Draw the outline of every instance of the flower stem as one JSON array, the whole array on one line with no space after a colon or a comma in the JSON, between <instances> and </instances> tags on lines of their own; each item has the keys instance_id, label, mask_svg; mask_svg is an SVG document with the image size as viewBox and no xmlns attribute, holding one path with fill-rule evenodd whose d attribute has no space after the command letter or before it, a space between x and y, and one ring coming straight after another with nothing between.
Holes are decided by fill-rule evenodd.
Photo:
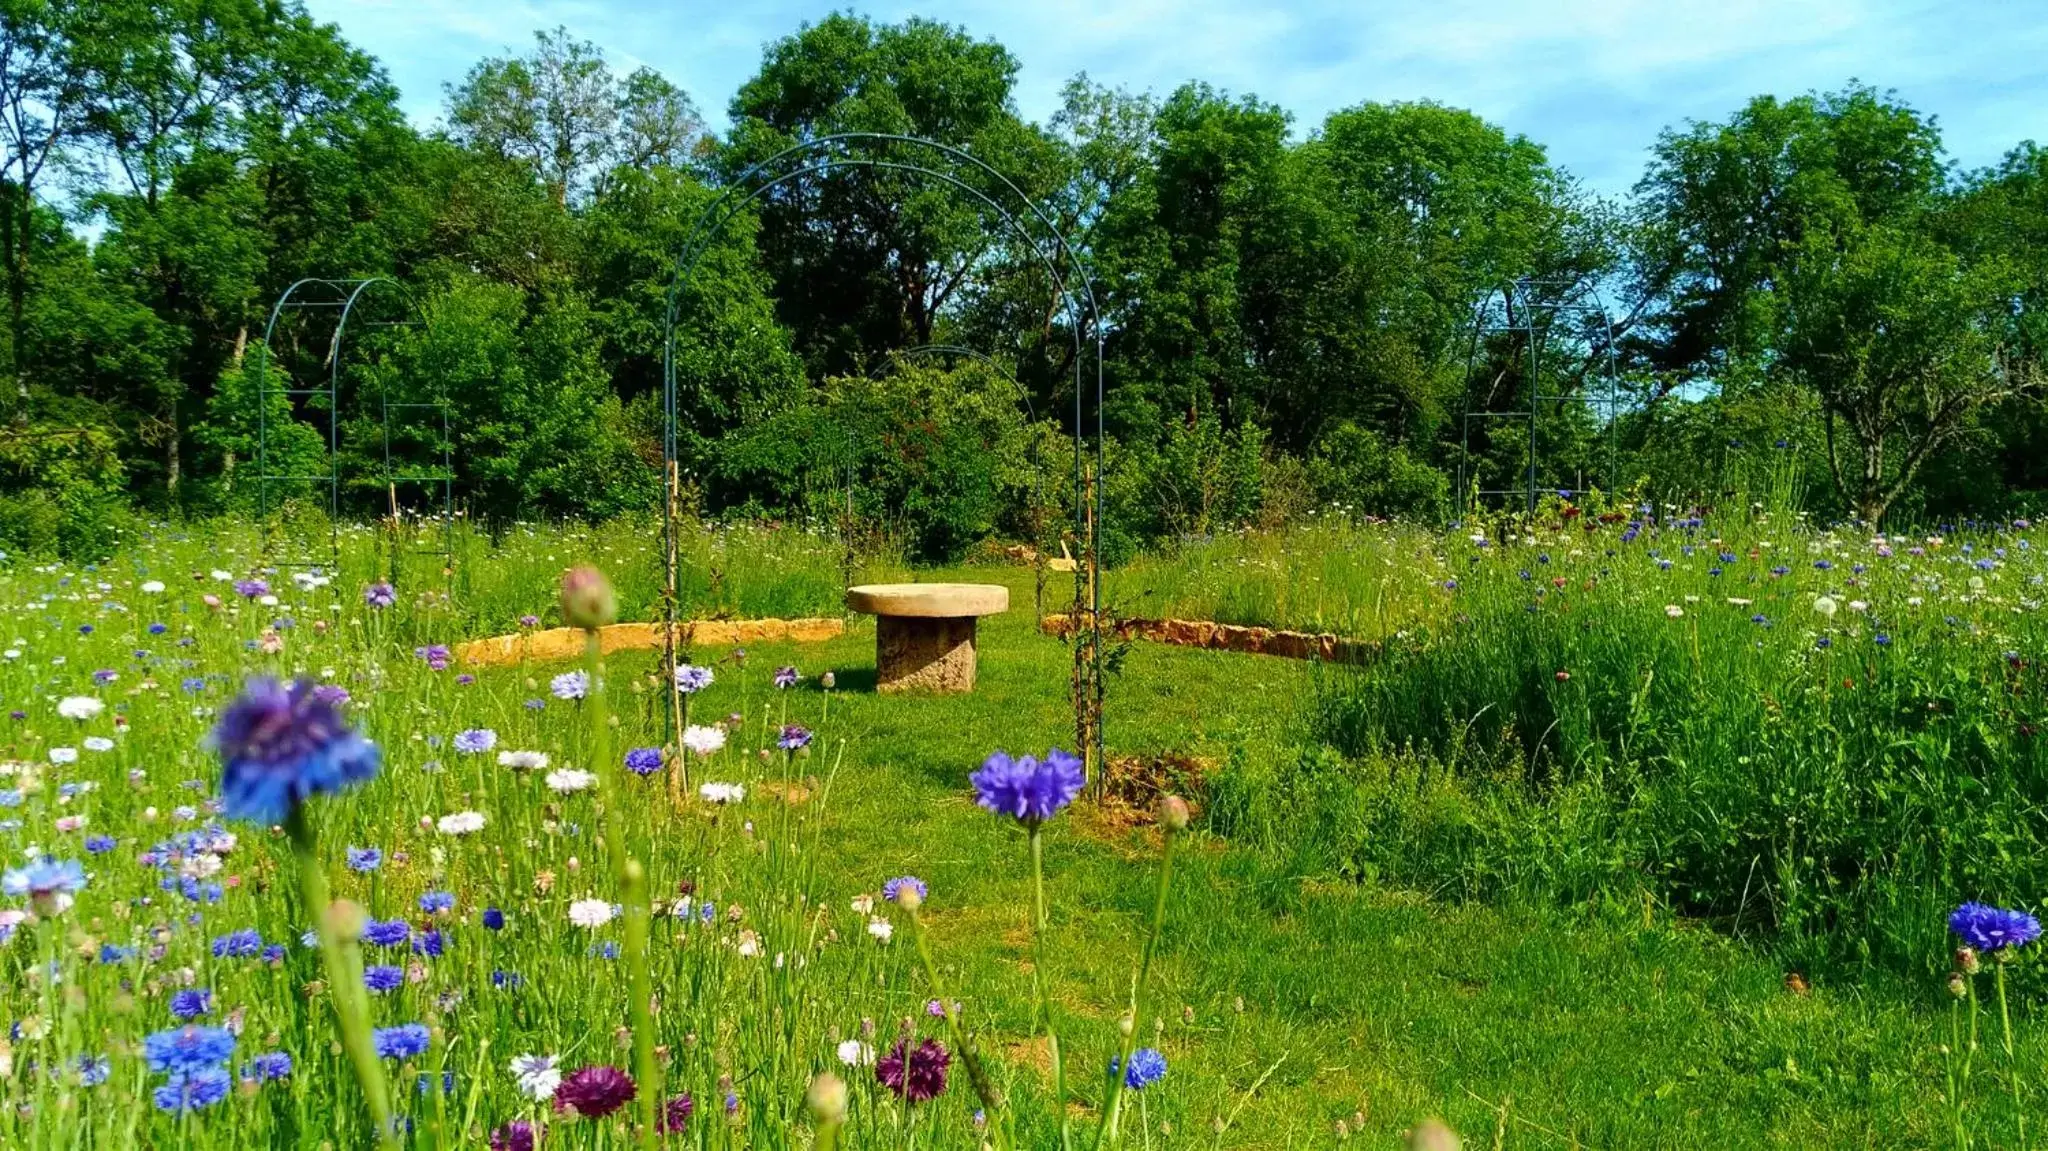
<instances>
[{"instance_id":1,"label":"flower stem","mask_svg":"<svg viewBox=\"0 0 2048 1151\"><path fill-rule=\"evenodd\" d=\"M1146 985L1157 942L1162 933L1177 833L1171 825L1163 825L1163 840L1154 909L1149 932L1143 945L1137 975L1132 987L1128 1012L1130 1028L1122 1037L1119 1057L1109 1077L1108 1097L1093 1147L1116 1143L1124 1092L1124 1082L1142 1022Z\"/></svg>"},{"instance_id":2,"label":"flower stem","mask_svg":"<svg viewBox=\"0 0 2048 1151\"><path fill-rule=\"evenodd\" d=\"M589 746L593 762L610 776L606 804L606 845L618 882L625 915L625 937L630 1001L629 1010L639 1113L639 1144L648 1151L656 1148L662 1103L661 1070L655 1056L651 977L648 964L650 910L644 866L629 853L621 807L627 793L623 765L611 755L610 728L598 630L586 628L585 669L589 682L586 713L590 725Z\"/></svg>"},{"instance_id":3,"label":"flower stem","mask_svg":"<svg viewBox=\"0 0 2048 1151\"><path fill-rule=\"evenodd\" d=\"M315 922L331 997L342 1042L369 1107L382 1145L388 1149L398 1147L397 1131L393 1123L391 1101L371 1035L368 1006L359 947L355 938L344 936L332 911L325 871L318 857L314 835L301 809L294 807L284 822L300 877L302 897Z\"/></svg>"},{"instance_id":4,"label":"flower stem","mask_svg":"<svg viewBox=\"0 0 2048 1151\"><path fill-rule=\"evenodd\" d=\"M2006 1059L2008 1083L2013 1102L2020 1151L2024 1151L2027 1145L2025 1115L2022 1103L2022 1086L2019 1066L2015 1052L2013 1033L2007 998L2005 972L2006 962L2003 957L2007 952L2000 951L2000 960L1995 966L1995 978L2001 1019L2003 1051Z\"/></svg>"},{"instance_id":5,"label":"flower stem","mask_svg":"<svg viewBox=\"0 0 2048 1151\"><path fill-rule=\"evenodd\" d=\"M917 907L905 902L912 926L915 947L935 999L939 1003L972 1086L987 1113L990 1131L995 1134L997 1146L1007 1146L1007 1126L1001 1122L1001 1097L988 1077L986 1069L977 1055L971 1039L962 1027L952 1000L946 995L929 948L922 918Z\"/></svg>"},{"instance_id":6,"label":"flower stem","mask_svg":"<svg viewBox=\"0 0 2048 1151\"><path fill-rule=\"evenodd\" d=\"M1070 1120L1067 1111L1063 1064L1056 1030L1053 1026L1046 942L1048 923L1043 874L1042 826L1032 821L1028 831L1034 901L1033 929L1034 933L1033 987L1036 1002L1034 1029L1040 1021L1045 1027L1053 1079L1062 1151L1069 1151L1071 1144Z\"/></svg>"}]
</instances>

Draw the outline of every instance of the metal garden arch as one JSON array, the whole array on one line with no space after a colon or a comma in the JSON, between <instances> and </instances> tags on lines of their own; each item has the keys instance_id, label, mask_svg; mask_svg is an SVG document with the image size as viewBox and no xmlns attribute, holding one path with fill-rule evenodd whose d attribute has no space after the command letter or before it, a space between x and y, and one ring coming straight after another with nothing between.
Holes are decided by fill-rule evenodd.
<instances>
[{"instance_id":1,"label":"metal garden arch","mask_svg":"<svg viewBox=\"0 0 2048 1151\"><path fill-rule=\"evenodd\" d=\"M1617 434L1624 401L1616 372L1612 321L1596 284L1586 279L1522 277L1503 286L1487 290L1474 306L1472 333L1464 370L1465 408L1461 416L1457 511L1461 521L1472 509L1472 502L1483 497L1522 497L1526 514L1534 516L1540 495L1547 489L1539 485L1540 452L1538 431L1545 405L1583 404L1593 412L1607 441L1607 481L1610 488L1617 479ZM1600 344L1580 374L1599 363L1601 386L1596 392L1576 391L1548 394L1542 392L1543 357L1551 329L1561 316L1577 316L1593 326ZM1497 334L1518 338L1526 358L1528 406L1497 409L1473 404L1472 375L1485 336ZM1475 425L1504 419L1526 420L1527 438L1523 486L1474 490L1476 474L1470 443Z\"/></svg>"},{"instance_id":2,"label":"metal garden arch","mask_svg":"<svg viewBox=\"0 0 2048 1151\"><path fill-rule=\"evenodd\" d=\"M342 368L352 318L374 288L392 296L406 318L361 321L370 327L410 327L422 324L416 300L403 284L387 276L356 278L303 278L286 287L271 309L257 353L256 403L258 416L257 477L259 522L263 525L265 558L275 564L337 569L342 505L340 455ZM411 549L405 554L438 556L446 573L453 565L452 445L448 403L444 394L424 402L392 399L388 385L378 390L380 481L388 500L395 531L399 515L398 488L400 484L439 484L440 501L440 547ZM279 397L294 411L302 400L325 397L327 472L302 474L277 473L271 469L270 401ZM270 367L280 322L288 313L333 312L334 322L322 360L327 373L324 387L292 387L288 376L272 389ZM273 510L282 510L277 488L308 484L325 485L329 540L327 557L271 555ZM392 436L394 416L421 409L438 417L439 468L424 472L402 472L395 455ZM383 575L395 579L397 552Z\"/></svg>"},{"instance_id":3,"label":"metal garden arch","mask_svg":"<svg viewBox=\"0 0 2048 1151\"><path fill-rule=\"evenodd\" d=\"M664 332L664 442L666 499L664 521L666 658L673 667L679 620L677 594L679 457L676 352L677 316L683 292L712 242L741 211L779 186L839 169L858 168L902 172L940 181L990 209L1043 266L1061 298L1073 341L1076 532L1083 554L1076 568L1074 612L1087 618L1077 622L1073 687L1077 737L1094 779L1102 762L1103 657L1101 648L1099 554L1100 496L1089 482L1084 427L1085 340L1094 344L1095 474L1100 477L1104 455L1103 416L1103 333L1091 273L1046 210L999 170L961 148L925 138L891 133L845 131L795 143L749 166L730 181L696 221L677 258L667 299ZM1022 218L967 178L985 178L995 191L1023 207ZM890 148L910 151L910 158L888 158ZM670 694L673 715L681 715L680 700ZM1041 227L1036 235L1026 224L1027 218Z\"/></svg>"}]
</instances>

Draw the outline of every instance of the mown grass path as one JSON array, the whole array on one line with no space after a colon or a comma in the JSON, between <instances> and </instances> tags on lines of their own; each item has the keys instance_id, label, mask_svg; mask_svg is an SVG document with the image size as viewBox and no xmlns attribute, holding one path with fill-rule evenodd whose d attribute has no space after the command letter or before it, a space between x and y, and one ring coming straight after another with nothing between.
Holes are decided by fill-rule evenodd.
<instances>
[{"instance_id":1,"label":"mown grass path","mask_svg":"<svg viewBox=\"0 0 2048 1151\"><path fill-rule=\"evenodd\" d=\"M1243 1100L1224 1147L1329 1146L1341 1121L1368 1146L1382 1145L1424 1115L1442 1114L1479 1146L1538 1147L1904 1147L1943 1140L1938 1043L1946 1018L1891 986L1786 990L1783 972L1757 951L1637 907L1527 911L1442 904L1420 894L1357 886L1330 876L1298 875L1200 834L1179 869L1153 998L1165 1022L1156 1042L1173 1064L1169 1080L1145 1094L1145 1120L1156 1142L1170 1129L1172 1145L1208 1145L1216 1108L1184 1100ZM979 688L970 696L926 698L874 696L871 621L828 644L757 647L748 661L797 664L810 692L829 668L838 680L824 737L848 749L827 815L821 866L830 897L844 901L898 873L927 878L935 940L956 992L1013 1036L1024 1034L1029 1012L1028 871L1021 831L973 806L965 777L992 748L1034 752L1073 741L1066 691L1069 649L1034 629L1028 572L979 570L929 575L1010 583L1013 610L982 622ZM1107 1054L1141 935L1155 857L1151 829L1108 820L1083 805L1047 833L1055 984L1070 1061L1090 1090ZM1250 741L1288 741L1313 669L1290 661L1139 645L1110 685L1111 754L1173 751L1220 758ZM720 686L700 706L727 710ZM1040 1053L1013 1045L1008 1057L1030 1062Z\"/></svg>"}]
</instances>

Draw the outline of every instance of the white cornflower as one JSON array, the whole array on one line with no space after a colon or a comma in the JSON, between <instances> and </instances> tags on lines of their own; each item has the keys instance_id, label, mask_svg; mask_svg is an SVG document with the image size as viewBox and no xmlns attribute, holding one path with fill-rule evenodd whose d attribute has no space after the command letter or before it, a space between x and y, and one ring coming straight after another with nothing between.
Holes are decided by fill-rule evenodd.
<instances>
[{"instance_id":1,"label":"white cornflower","mask_svg":"<svg viewBox=\"0 0 2048 1151\"><path fill-rule=\"evenodd\" d=\"M85 749L96 752L105 752L113 749L114 745L113 741L109 738L101 736L88 736L82 742Z\"/></svg>"},{"instance_id":2,"label":"white cornflower","mask_svg":"<svg viewBox=\"0 0 2048 1151\"><path fill-rule=\"evenodd\" d=\"M58 714L63 718L82 721L94 718L104 710L104 702L96 697L86 696L71 696L61 699L57 705Z\"/></svg>"},{"instance_id":3,"label":"white cornflower","mask_svg":"<svg viewBox=\"0 0 2048 1151\"><path fill-rule=\"evenodd\" d=\"M541 769L548 767L550 760L546 752L522 750L501 751L496 758L499 765L517 770Z\"/></svg>"},{"instance_id":4,"label":"white cornflower","mask_svg":"<svg viewBox=\"0 0 2048 1151\"><path fill-rule=\"evenodd\" d=\"M685 747L701 755L708 756L722 749L726 743L726 733L722 728L697 725L689 725L682 734L682 741Z\"/></svg>"},{"instance_id":5,"label":"white cornflower","mask_svg":"<svg viewBox=\"0 0 2048 1151\"><path fill-rule=\"evenodd\" d=\"M521 1093L533 1100L543 1102L551 1100L562 1079L556 1056L527 1054L516 1057L511 1061L510 1070Z\"/></svg>"},{"instance_id":6,"label":"white cornflower","mask_svg":"<svg viewBox=\"0 0 2048 1151\"><path fill-rule=\"evenodd\" d=\"M479 831L485 826L485 817L478 811L463 811L441 817L437 824L439 832L446 835L464 835Z\"/></svg>"},{"instance_id":7,"label":"white cornflower","mask_svg":"<svg viewBox=\"0 0 2048 1151\"><path fill-rule=\"evenodd\" d=\"M150 580L142 583L139 590L147 594L161 594L166 590L166 586L162 581Z\"/></svg>"},{"instance_id":8,"label":"white cornflower","mask_svg":"<svg viewBox=\"0 0 2048 1151\"><path fill-rule=\"evenodd\" d=\"M1838 611L1838 602L1825 594L1816 599L1813 605L1815 611L1824 617L1832 618Z\"/></svg>"},{"instance_id":9,"label":"white cornflower","mask_svg":"<svg viewBox=\"0 0 2048 1151\"><path fill-rule=\"evenodd\" d=\"M714 782L706 782L699 787L700 797L710 803L720 805L741 802L745 796L745 788L743 784Z\"/></svg>"},{"instance_id":10,"label":"white cornflower","mask_svg":"<svg viewBox=\"0 0 2048 1151\"><path fill-rule=\"evenodd\" d=\"M72 747L62 746L48 749L48 757L51 763L59 765L66 765L76 763L78 759L78 750Z\"/></svg>"},{"instance_id":11,"label":"white cornflower","mask_svg":"<svg viewBox=\"0 0 2048 1151\"><path fill-rule=\"evenodd\" d=\"M751 929L742 929L737 946L738 953L743 957L756 958L762 954L762 949L758 934Z\"/></svg>"},{"instance_id":12,"label":"white cornflower","mask_svg":"<svg viewBox=\"0 0 2048 1151\"><path fill-rule=\"evenodd\" d=\"M594 929L602 926L610 921L614 915L613 905L607 901L599 899L583 899L571 903L568 912L571 922L577 926Z\"/></svg>"},{"instance_id":13,"label":"white cornflower","mask_svg":"<svg viewBox=\"0 0 2048 1151\"><path fill-rule=\"evenodd\" d=\"M882 943L888 943L893 936L893 924L885 918L876 917L870 919L866 928L868 933Z\"/></svg>"},{"instance_id":14,"label":"white cornflower","mask_svg":"<svg viewBox=\"0 0 2048 1151\"><path fill-rule=\"evenodd\" d=\"M1665 614L1672 619L1676 619L1681 618L1684 614L1683 608L1676 604L1667 604L1664 609Z\"/></svg>"},{"instance_id":15,"label":"white cornflower","mask_svg":"<svg viewBox=\"0 0 2048 1151\"><path fill-rule=\"evenodd\" d=\"M545 778L548 787L558 793L566 794L586 790L595 785L597 777L589 771L571 768L564 768L549 772Z\"/></svg>"},{"instance_id":16,"label":"white cornflower","mask_svg":"<svg viewBox=\"0 0 2048 1151\"><path fill-rule=\"evenodd\" d=\"M836 1050L841 1062L850 1067L859 1067L868 1065L873 1061L874 1053L872 1046L857 1039L848 1039L839 1043Z\"/></svg>"}]
</instances>

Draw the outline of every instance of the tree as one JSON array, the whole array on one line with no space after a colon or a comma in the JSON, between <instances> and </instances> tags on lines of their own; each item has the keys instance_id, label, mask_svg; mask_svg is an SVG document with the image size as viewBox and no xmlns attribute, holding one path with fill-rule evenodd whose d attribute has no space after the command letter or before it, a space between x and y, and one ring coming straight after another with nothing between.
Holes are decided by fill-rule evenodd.
<instances>
[{"instance_id":1,"label":"tree","mask_svg":"<svg viewBox=\"0 0 2048 1151\"><path fill-rule=\"evenodd\" d=\"M8 268L9 328L9 373L14 377L16 397L25 406L29 380L25 368L27 300L30 256L36 231L36 195L42 175L73 144L83 125L84 83L71 51L82 9L45 0L0 0L0 142L6 149L0 160L0 191L6 199L0 206L0 258Z\"/></svg>"},{"instance_id":2,"label":"tree","mask_svg":"<svg viewBox=\"0 0 2048 1151\"><path fill-rule=\"evenodd\" d=\"M582 204L611 168L688 164L704 138L701 118L687 94L651 70L639 69L621 81L615 78L600 49L560 29L535 33L536 50L528 57L487 59L473 67L460 85L449 87L449 134L461 144L525 166L551 193L557 205Z\"/></svg>"},{"instance_id":3,"label":"tree","mask_svg":"<svg viewBox=\"0 0 2048 1151\"><path fill-rule=\"evenodd\" d=\"M762 198L760 244L784 319L818 375L854 371L891 349L932 342L943 319L966 303L991 272L1020 262L1014 247L1023 243L991 208L947 181L893 168L839 167L782 186ZM718 165L727 178L791 145L839 132L862 131L922 137L963 148L1017 182L1027 197L1042 193L1055 150L1019 118L1010 100L1018 62L997 43L975 40L959 29L919 18L880 27L853 15L836 14L770 46L759 72L743 85L730 106L734 129ZM867 150L866 155L887 163L936 165L1028 222L1028 209L1008 191L968 165L952 164L924 149Z\"/></svg>"},{"instance_id":4,"label":"tree","mask_svg":"<svg viewBox=\"0 0 2048 1151\"><path fill-rule=\"evenodd\" d=\"M1971 267L1915 229L1881 224L1842 238L1816 231L1805 239L1783 285L1783 371L1819 396L1823 412L1828 464L1838 492L1863 521L1876 525L1934 451L1949 442L1985 407L2020 391L2024 373L2003 357L1997 320L2010 294L2010 273L2001 265Z\"/></svg>"}]
</instances>

